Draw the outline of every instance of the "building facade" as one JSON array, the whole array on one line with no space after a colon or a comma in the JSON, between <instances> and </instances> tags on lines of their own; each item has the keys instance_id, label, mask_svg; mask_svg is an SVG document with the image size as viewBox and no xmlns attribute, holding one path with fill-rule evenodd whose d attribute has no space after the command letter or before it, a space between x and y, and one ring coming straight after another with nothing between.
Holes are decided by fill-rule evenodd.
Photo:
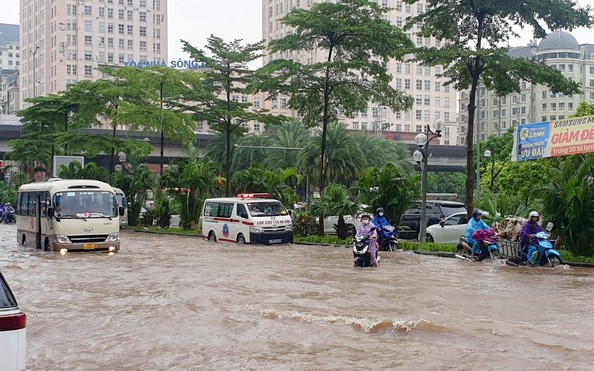
<instances>
[{"instance_id":1,"label":"building facade","mask_svg":"<svg viewBox=\"0 0 594 371\"><path fill-rule=\"evenodd\" d=\"M19 71L17 70L0 69L0 114L7 115L14 115L20 108L19 83Z\"/></svg>"},{"instance_id":2,"label":"building facade","mask_svg":"<svg viewBox=\"0 0 594 371\"><path fill-rule=\"evenodd\" d=\"M501 135L512 127L523 124L560 120L565 118L574 113L581 101L594 102L594 44L585 44L579 45L576 39L569 33L561 31L556 31L551 33L537 44L533 43L527 46L510 49L509 56L521 58L535 58L560 71L565 77L580 84L582 88L582 93L569 96L562 94L554 94L545 86L535 85L525 81L520 82L521 92L499 97L494 92L486 90L484 86L479 86L476 104L475 129L475 140L483 140L492 135ZM460 119L459 125L460 129L459 144L465 144L467 131L469 92L461 92L459 101Z\"/></svg>"},{"instance_id":3,"label":"building facade","mask_svg":"<svg viewBox=\"0 0 594 371\"><path fill-rule=\"evenodd\" d=\"M342 117L341 120L350 130L366 132L395 140L403 140L409 137L408 133L417 133L425 130L425 125L440 119L444 120L450 129L447 136L440 138L442 144L452 141L454 145L458 140L451 135L457 135L457 130L451 130L456 124L457 92L445 84L446 79L437 77L442 71L441 67L429 67L410 61L391 61L388 66L389 72L393 77L392 83L394 88L404 91L415 99L413 108L406 112L396 112L370 103L367 109L357 113L351 117ZM291 29L280 21L287 13L296 8L309 9L313 4L329 0L262 0L262 37L265 42L283 37L290 33ZM400 0L378 0L378 5L392 9L387 14L387 19L397 27L403 27L407 17L415 16L424 12L427 4L423 1L413 5L405 4ZM324 55L313 52L288 55L271 54L264 57L266 63L278 58L292 58L304 63L319 62ZM420 27L416 26L406 34L417 46L439 46L439 42L432 38L419 37L415 33ZM286 97L279 97L276 101L264 102L267 108L291 117L297 116L286 108Z\"/></svg>"},{"instance_id":4,"label":"building facade","mask_svg":"<svg viewBox=\"0 0 594 371\"><path fill-rule=\"evenodd\" d=\"M20 60L19 33L19 25L7 24L0 23L0 70L5 69L14 70L19 68Z\"/></svg>"},{"instance_id":5,"label":"building facade","mask_svg":"<svg viewBox=\"0 0 594 371\"><path fill-rule=\"evenodd\" d=\"M21 0L21 33L20 37L21 51L21 101L31 97L63 91L68 84L83 80L95 80L101 78L102 74L97 68L104 65L122 66L127 62L163 61L167 64L167 0L39 0Z\"/></svg>"}]
</instances>

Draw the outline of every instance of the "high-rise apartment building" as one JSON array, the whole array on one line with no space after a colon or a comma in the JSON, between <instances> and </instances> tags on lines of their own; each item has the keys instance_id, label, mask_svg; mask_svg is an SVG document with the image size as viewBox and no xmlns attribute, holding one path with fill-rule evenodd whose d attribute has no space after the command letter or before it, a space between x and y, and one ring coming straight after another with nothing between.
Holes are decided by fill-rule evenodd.
<instances>
[{"instance_id":1,"label":"high-rise apartment building","mask_svg":"<svg viewBox=\"0 0 594 371\"><path fill-rule=\"evenodd\" d=\"M424 131L425 125L433 123L436 119L441 119L448 123L455 124L457 119L456 114L457 92L449 86L445 85L446 79L436 77L443 72L441 67L431 67L410 61L390 61L389 66L389 71L393 77L392 83L395 88L403 91L412 96L415 100L413 108L406 112L393 112L382 107L374 106L371 101L367 109L349 118L341 119L351 130L370 131L391 139L401 138L403 133L419 132ZM262 26L263 40L268 41L280 38L290 33L291 29L280 21L287 13L296 8L309 9L313 4L330 0L262 0ZM378 5L392 9L386 15L388 20L397 27L403 27L407 18L421 14L427 9L424 0L413 5L405 4L400 0L378 0ZM302 53L290 55L280 55L272 54L265 57L264 64L277 58L293 58L298 60L302 63L312 63L322 58L314 51L310 53ZM432 38L419 37L415 32L421 29L417 25L406 34L418 46L440 46L439 42ZM452 141L456 134L452 132L447 138L440 138L442 144ZM273 107L266 107L274 110L275 103L282 112L282 96L278 102L272 102ZM456 125L449 125L450 129L455 131Z\"/></svg>"},{"instance_id":2,"label":"high-rise apartment building","mask_svg":"<svg viewBox=\"0 0 594 371\"><path fill-rule=\"evenodd\" d=\"M125 62L167 61L167 0L21 0L20 9L21 33L20 37L21 53L21 99L63 91L68 84L83 80L95 80L103 76L96 67L106 65L122 66Z\"/></svg>"},{"instance_id":3,"label":"high-rise apartment building","mask_svg":"<svg viewBox=\"0 0 594 371\"><path fill-rule=\"evenodd\" d=\"M576 39L569 33L561 31L554 31L538 43L532 43L528 46L511 48L509 52L510 56L520 58L535 58L558 70L567 78L579 83L582 88L582 93L569 96L560 93L556 94L551 92L547 87L522 81L520 85L521 92L501 97L497 96L494 91L488 91L483 85L479 86L476 104L475 131L475 140L483 140L492 135L501 135L511 128L523 124L560 120L566 118L576 110L580 102L585 101L594 104L594 44L585 44L579 45ZM461 92L459 104L460 112L460 129L459 144L464 144L466 139L468 116L468 92Z\"/></svg>"},{"instance_id":4,"label":"high-rise apartment building","mask_svg":"<svg viewBox=\"0 0 594 371\"><path fill-rule=\"evenodd\" d=\"M19 67L20 62L19 33L19 25L5 24L0 23L0 69L17 70Z\"/></svg>"}]
</instances>

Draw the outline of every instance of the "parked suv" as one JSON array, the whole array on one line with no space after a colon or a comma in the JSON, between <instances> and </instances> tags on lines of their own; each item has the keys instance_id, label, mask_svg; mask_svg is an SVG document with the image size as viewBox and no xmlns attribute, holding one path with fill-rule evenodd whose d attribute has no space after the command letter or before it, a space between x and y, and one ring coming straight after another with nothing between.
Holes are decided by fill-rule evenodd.
<instances>
[{"instance_id":1,"label":"parked suv","mask_svg":"<svg viewBox=\"0 0 594 371\"><path fill-rule=\"evenodd\" d=\"M441 217L447 217L453 214L466 211L465 204L460 202L450 201L432 200L426 202L426 210L427 226L439 223ZM402 215L400 222L400 226L406 226L410 228L410 231L399 231L399 238L406 239L417 239L420 231L421 207L421 201L417 202Z\"/></svg>"},{"instance_id":2,"label":"parked suv","mask_svg":"<svg viewBox=\"0 0 594 371\"><path fill-rule=\"evenodd\" d=\"M19 308L15 299L2 274L0 272L0 370L25 370L26 364L26 316Z\"/></svg>"}]
</instances>

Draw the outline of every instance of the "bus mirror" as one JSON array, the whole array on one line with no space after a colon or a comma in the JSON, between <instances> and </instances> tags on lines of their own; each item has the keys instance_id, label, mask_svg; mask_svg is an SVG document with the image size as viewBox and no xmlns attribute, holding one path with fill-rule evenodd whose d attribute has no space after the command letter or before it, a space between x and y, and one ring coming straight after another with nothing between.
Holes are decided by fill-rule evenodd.
<instances>
[{"instance_id":1,"label":"bus mirror","mask_svg":"<svg viewBox=\"0 0 594 371\"><path fill-rule=\"evenodd\" d=\"M47 216L51 218L54 217L55 214L54 209L53 207L48 207L47 212Z\"/></svg>"},{"instance_id":2,"label":"bus mirror","mask_svg":"<svg viewBox=\"0 0 594 371\"><path fill-rule=\"evenodd\" d=\"M118 209L119 216L124 216L125 212L125 208L123 206L119 206Z\"/></svg>"}]
</instances>

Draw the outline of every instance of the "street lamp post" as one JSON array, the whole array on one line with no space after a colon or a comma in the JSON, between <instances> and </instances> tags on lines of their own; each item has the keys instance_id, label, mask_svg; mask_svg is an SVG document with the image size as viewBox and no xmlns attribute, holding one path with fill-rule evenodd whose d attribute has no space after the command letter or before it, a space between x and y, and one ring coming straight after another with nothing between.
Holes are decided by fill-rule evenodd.
<instances>
[{"instance_id":1,"label":"street lamp post","mask_svg":"<svg viewBox=\"0 0 594 371\"><path fill-rule=\"evenodd\" d=\"M159 170L160 178L161 180L163 176L164 156L164 139L163 116L163 94L164 76L160 83L160 168Z\"/></svg>"},{"instance_id":2,"label":"street lamp post","mask_svg":"<svg viewBox=\"0 0 594 371\"><path fill-rule=\"evenodd\" d=\"M427 180L429 149L429 145L432 140L440 137L445 125L444 121L438 118L433 125L435 131L432 131L429 124L426 125L426 133L419 133L415 138L415 142L418 146L420 148L413 153L413 158L417 163L421 163L422 181L422 189L421 212L420 229L419 242L425 242L426 238L426 229L427 225L426 206Z\"/></svg>"},{"instance_id":3,"label":"street lamp post","mask_svg":"<svg viewBox=\"0 0 594 371\"><path fill-rule=\"evenodd\" d=\"M36 91L37 79L36 77L37 73L36 56L39 49L40 48L39 45L36 45L34 50L33 51L33 97L36 97L37 93Z\"/></svg>"},{"instance_id":4,"label":"street lamp post","mask_svg":"<svg viewBox=\"0 0 594 371\"><path fill-rule=\"evenodd\" d=\"M491 157L491 172L490 189L492 193L494 189L494 175L495 159L494 152L492 152L492 151L488 149L484 151L484 156L487 158Z\"/></svg>"}]
</instances>

